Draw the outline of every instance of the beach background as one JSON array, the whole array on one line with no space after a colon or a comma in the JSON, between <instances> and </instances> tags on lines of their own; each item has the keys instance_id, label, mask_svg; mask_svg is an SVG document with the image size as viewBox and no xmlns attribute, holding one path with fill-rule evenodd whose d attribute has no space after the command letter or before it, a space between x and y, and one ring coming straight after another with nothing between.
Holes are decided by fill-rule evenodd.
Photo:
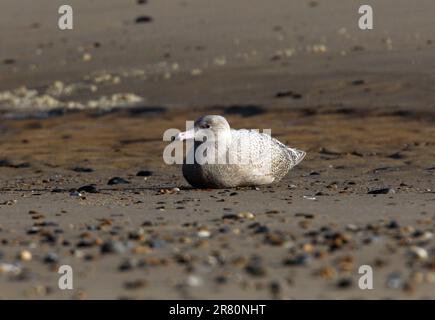
<instances>
[{"instance_id":1,"label":"beach background","mask_svg":"<svg viewBox=\"0 0 435 320\"><path fill-rule=\"evenodd\" d=\"M429 0L344 1L227 0L223 1L186 0L136 1L111 0L71 1L74 12L74 30L58 29L58 9L65 1L1 0L0 11L0 299L169 299L173 298L310 299L410 299L435 298L435 249L433 235L435 224L435 24L433 20L435 4ZM163 132L170 128L184 129L186 121L205 114L223 114L234 128L272 129L272 136L289 145L307 151L307 157L278 184L265 187L224 190L197 190L189 188L178 166L169 166L163 163ZM363 4L373 5L374 29L366 32L358 29L358 7ZM68 263L74 270L74 290L59 290L57 268ZM361 290L358 285L360 265L369 265L373 268L374 290Z\"/></svg>"}]
</instances>

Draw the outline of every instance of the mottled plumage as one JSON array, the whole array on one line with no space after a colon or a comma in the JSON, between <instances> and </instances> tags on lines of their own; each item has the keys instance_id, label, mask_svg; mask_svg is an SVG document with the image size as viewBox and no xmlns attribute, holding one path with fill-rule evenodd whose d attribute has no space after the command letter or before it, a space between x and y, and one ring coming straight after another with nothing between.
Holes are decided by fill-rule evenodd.
<instances>
[{"instance_id":1,"label":"mottled plumage","mask_svg":"<svg viewBox=\"0 0 435 320\"><path fill-rule=\"evenodd\" d=\"M199 188L222 188L242 186L254 186L268 184L281 180L288 172L292 168L302 161L306 153L296 149L289 148L269 135L252 130L243 129L239 130L231 129L225 118L220 116L205 116L196 121L192 132L180 133L178 140L193 138L199 130L211 130L218 142L203 142L211 148L216 147L216 159L222 162L199 164L196 158L194 164L184 163L182 169L185 179L193 186ZM196 152L198 148L208 146L199 141L195 141L194 148L188 152Z\"/></svg>"}]
</instances>

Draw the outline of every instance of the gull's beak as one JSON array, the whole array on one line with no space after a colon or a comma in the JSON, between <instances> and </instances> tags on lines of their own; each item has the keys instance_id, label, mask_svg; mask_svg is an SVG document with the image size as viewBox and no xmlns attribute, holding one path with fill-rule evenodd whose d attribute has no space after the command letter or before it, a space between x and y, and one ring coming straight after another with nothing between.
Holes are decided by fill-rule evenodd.
<instances>
[{"instance_id":1,"label":"gull's beak","mask_svg":"<svg viewBox=\"0 0 435 320\"><path fill-rule=\"evenodd\" d=\"M194 139L195 135L195 133L194 129L189 130L184 132L181 132L176 135L174 140L177 141L181 141L185 140Z\"/></svg>"}]
</instances>

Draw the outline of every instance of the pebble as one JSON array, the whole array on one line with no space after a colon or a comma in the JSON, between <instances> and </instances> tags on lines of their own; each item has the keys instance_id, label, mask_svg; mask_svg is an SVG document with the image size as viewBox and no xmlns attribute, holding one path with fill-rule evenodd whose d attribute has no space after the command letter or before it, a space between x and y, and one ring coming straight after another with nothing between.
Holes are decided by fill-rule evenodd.
<instances>
[{"instance_id":1,"label":"pebble","mask_svg":"<svg viewBox=\"0 0 435 320\"><path fill-rule=\"evenodd\" d=\"M92 184L93 185L86 185L78 188L77 190L80 194L82 192L91 193L97 193L99 192L96 186Z\"/></svg>"},{"instance_id":2,"label":"pebble","mask_svg":"<svg viewBox=\"0 0 435 320\"><path fill-rule=\"evenodd\" d=\"M270 232L266 234L265 239L265 243L275 246L282 246L287 243L287 238L282 233L276 232Z\"/></svg>"},{"instance_id":3,"label":"pebble","mask_svg":"<svg viewBox=\"0 0 435 320\"><path fill-rule=\"evenodd\" d=\"M201 277L194 275L189 275L186 280L186 284L191 287L198 287L202 286L204 281L203 280Z\"/></svg>"},{"instance_id":4,"label":"pebble","mask_svg":"<svg viewBox=\"0 0 435 320\"><path fill-rule=\"evenodd\" d=\"M397 221L393 220L391 221L385 226L389 229L396 229L400 227Z\"/></svg>"},{"instance_id":5,"label":"pebble","mask_svg":"<svg viewBox=\"0 0 435 320\"><path fill-rule=\"evenodd\" d=\"M317 45L313 45L313 46L308 48L308 52L309 51L316 53L324 53L328 50L327 49L326 45L322 44L315 44Z\"/></svg>"},{"instance_id":6,"label":"pebble","mask_svg":"<svg viewBox=\"0 0 435 320\"><path fill-rule=\"evenodd\" d=\"M428 257L429 256L427 250L421 247L415 246L413 246L409 248L409 251L410 255L421 260L426 260Z\"/></svg>"},{"instance_id":7,"label":"pebble","mask_svg":"<svg viewBox=\"0 0 435 320\"><path fill-rule=\"evenodd\" d=\"M123 253L127 250L126 246L120 241L110 240L102 244L100 251L104 254L114 253L121 254L119 253Z\"/></svg>"},{"instance_id":8,"label":"pebble","mask_svg":"<svg viewBox=\"0 0 435 320\"><path fill-rule=\"evenodd\" d=\"M261 277L266 275L267 271L263 265L261 258L257 256L253 256L248 263L245 268L245 271L249 274L256 277Z\"/></svg>"},{"instance_id":9,"label":"pebble","mask_svg":"<svg viewBox=\"0 0 435 320\"><path fill-rule=\"evenodd\" d=\"M75 167L71 169L73 171L83 173L87 173L94 172L94 169L85 167Z\"/></svg>"},{"instance_id":10,"label":"pebble","mask_svg":"<svg viewBox=\"0 0 435 320\"><path fill-rule=\"evenodd\" d=\"M265 233L269 232L269 228L268 227L264 225L256 224L254 228L254 233L257 234ZM250 227L251 229L251 226Z\"/></svg>"},{"instance_id":11,"label":"pebble","mask_svg":"<svg viewBox=\"0 0 435 320\"><path fill-rule=\"evenodd\" d=\"M84 196L79 192L77 191L72 191L71 193L70 191L70 196L75 197L80 197Z\"/></svg>"},{"instance_id":12,"label":"pebble","mask_svg":"<svg viewBox=\"0 0 435 320\"><path fill-rule=\"evenodd\" d=\"M280 283L276 281L271 281L269 285L270 292L273 298L274 299L278 299L280 298L282 293L282 289Z\"/></svg>"},{"instance_id":13,"label":"pebble","mask_svg":"<svg viewBox=\"0 0 435 320\"><path fill-rule=\"evenodd\" d=\"M346 226L346 230L350 231L355 232L359 231L360 229L357 225L353 224L349 224L347 225Z\"/></svg>"},{"instance_id":14,"label":"pebble","mask_svg":"<svg viewBox=\"0 0 435 320\"><path fill-rule=\"evenodd\" d=\"M306 219L313 219L314 217L314 215L313 214L305 213L297 213L296 212L295 217L302 217Z\"/></svg>"},{"instance_id":15,"label":"pebble","mask_svg":"<svg viewBox=\"0 0 435 320\"><path fill-rule=\"evenodd\" d=\"M400 274L396 272L393 272L387 276L387 282L386 284L388 288L397 289L401 287L403 283L403 281Z\"/></svg>"},{"instance_id":16,"label":"pebble","mask_svg":"<svg viewBox=\"0 0 435 320\"><path fill-rule=\"evenodd\" d=\"M171 194L176 193L181 191L181 189L177 187L169 189L161 189L159 190L159 194Z\"/></svg>"},{"instance_id":17,"label":"pebble","mask_svg":"<svg viewBox=\"0 0 435 320\"><path fill-rule=\"evenodd\" d=\"M198 76L202 74L203 72L202 70L198 68L195 68L191 70L191 75L194 76Z\"/></svg>"},{"instance_id":18,"label":"pebble","mask_svg":"<svg viewBox=\"0 0 435 320\"><path fill-rule=\"evenodd\" d=\"M154 173L151 171L146 170L142 170L138 172L137 172L136 176L147 177L151 176Z\"/></svg>"},{"instance_id":19,"label":"pebble","mask_svg":"<svg viewBox=\"0 0 435 320\"><path fill-rule=\"evenodd\" d=\"M224 220L239 220L240 217L238 215L234 214L225 214L227 215L223 215L222 218Z\"/></svg>"},{"instance_id":20,"label":"pebble","mask_svg":"<svg viewBox=\"0 0 435 320\"><path fill-rule=\"evenodd\" d=\"M143 288L147 286L147 281L140 279L139 280L127 281L124 284L124 288L127 290L137 290Z\"/></svg>"},{"instance_id":21,"label":"pebble","mask_svg":"<svg viewBox=\"0 0 435 320\"><path fill-rule=\"evenodd\" d=\"M13 64L17 61L16 60L11 58L6 58L8 59L4 59L3 62L4 64L9 65Z\"/></svg>"},{"instance_id":22,"label":"pebble","mask_svg":"<svg viewBox=\"0 0 435 320\"><path fill-rule=\"evenodd\" d=\"M317 273L319 276L325 279L331 279L335 277L336 276L336 272L335 269L329 266L328 266L320 269Z\"/></svg>"},{"instance_id":23,"label":"pebble","mask_svg":"<svg viewBox=\"0 0 435 320\"><path fill-rule=\"evenodd\" d=\"M57 263L59 260L59 258L57 254L53 252L52 252L45 254L44 260L43 258L44 263L51 264Z\"/></svg>"},{"instance_id":24,"label":"pebble","mask_svg":"<svg viewBox=\"0 0 435 320\"><path fill-rule=\"evenodd\" d=\"M15 200L9 200L5 201L1 203L0 204L1 205L6 205L10 206L15 204L19 201Z\"/></svg>"},{"instance_id":25,"label":"pebble","mask_svg":"<svg viewBox=\"0 0 435 320\"><path fill-rule=\"evenodd\" d=\"M118 268L119 271L124 272L129 271L136 267L137 264L135 260L131 259L126 259L122 261Z\"/></svg>"},{"instance_id":26,"label":"pebble","mask_svg":"<svg viewBox=\"0 0 435 320\"><path fill-rule=\"evenodd\" d=\"M280 91L275 94L276 99L277 98L284 98L288 97L296 100L301 99L303 97L302 94L296 93L292 91Z\"/></svg>"},{"instance_id":27,"label":"pebble","mask_svg":"<svg viewBox=\"0 0 435 320\"><path fill-rule=\"evenodd\" d=\"M6 263L0 263L0 274L4 273L7 274L19 275L22 271L22 267L16 264Z\"/></svg>"},{"instance_id":28,"label":"pebble","mask_svg":"<svg viewBox=\"0 0 435 320\"><path fill-rule=\"evenodd\" d=\"M149 23L153 21L153 18L152 17L143 15L144 16L140 16L135 19L135 23L139 24L148 23Z\"/></svg>"},{"instance_id":29,"label":"pebble","mask_svg":"<svg viewBox=\"0 0 435 320\"><path fill-rule=\"evenodd\" d=\"M24 250L20 252L18 256L21 261L30 261L32 260L32 256L31 252L27 250Z\"/></svg>"},{"instance_id":30,"label":"pebble","mask_svg":"<svg viewBox=\"0 0 435 320\"><path fill-rule=\"evenodd\" d=\"M92 55L89 53L84 53L82 56L82 60L85 62L87 62L91 60L92 60Z\"/></svg>"},{"instance_id":31,"label":"pebble","mask_svg":"<svg viewBox=\"0 0 435 320\"><path fill-rule=\"evenodd\" d=\"M391 194L395 193L394 189L388 188L382 188L380 189L376 189L368 191L367 194L377 195L380 194Z\"/></svg>"},{"instance_id":32,"label":"pebble","mask_svg":"<svg viewBox=\"0 0 435 320\"><path fill-rule=\"evenodd\" d=\"M251 220L255 219L255 215L253 213L249 212L241 212L237 214L237 217L243 219L247 219Z\"/></svg>"},{"instance_id":33,"label":"pebble","mask_svg":"<svg viewBox=\"0 0 435 320\"><path fill-rule=\"evenodd\" d=\"M120 177L114 177L110 179L107 184L110 185L127 184L131 183L130 182Z\"/></svg>"},{"instance_id":34,"label":"pebble","mask_svg":"<svg viewBox=\"0 0 435 320\"><path fill-rule=\"evenodd\" d=\"M284 260L284 265L289 266L304 266L309 264L312 260L312 259L311 255L307 254L300 254L293 257L291 257Z\"/></svg>"},{"instance_id":35,"label":"pebble","mask_svg":"<svg viewBox=\"0 0 435 320\"><path fill-rule=\"evenodd\" d=\"M342 278L337 281L337 287L341 289L347 289L351 287L352 285L352 279L350 278Z\"/></svg>"}]
</instances>

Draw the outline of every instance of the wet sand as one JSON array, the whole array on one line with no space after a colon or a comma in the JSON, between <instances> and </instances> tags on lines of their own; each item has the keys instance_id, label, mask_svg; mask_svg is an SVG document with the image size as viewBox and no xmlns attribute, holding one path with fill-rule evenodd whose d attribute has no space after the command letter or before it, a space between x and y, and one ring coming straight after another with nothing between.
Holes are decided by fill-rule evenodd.
<instances>
[{"instance_id":1,"label":"wet sand","mask_svg":"<svg viewBox=\"0 0 435 320\"><path fill-rule=\"evenodd\" d=\"M290 5L278 0L272 5L256 2L244 14L234 15L247 7L247 1L237 1L211 7L194 0L176 3L150 1L145 5L121 5L121 1L78 2L76 11L83 22L68 36L46 22L51 12L36 7L31 20L21 1L3 1L0 7L23 14L1 20L0 91L11 93L0 105L0 140L0 298L37 299L153 299L194 298L335 299L434 298L435 268L433 235L435 224L435 129L432 27L429 1L421 1L410 17L398 3L391 14L393 0L378 6L377 30L363 34L356 29L354 1L331 1L331 6L306 2ZM183 129L186 121L205 114L224 114L234 128L271 128L274 138L308 152L306 159L278 183L267 187L214 190L192 190L182 177L181 167L164 165L162 133L169 128ZM74 290L59 291L57 268L66 263L74 269ZM360 265L373 266L374 290L361 290L358 286ZM143 98L125 109L126 100L112 95L122 93ZM23 85L37 93L24 98L14 91ZM135 24L134 19L142 14L154 17L151 23ZM107 184L114 176L129 183ZM392 17L403 17L400 27ZM28 38L15 36L28 31Z\"/></svg>"},{"instance_id":2,"label":"wet sand","mask_svg":"<svg viewBox=\"0 0 435 320\"><path fill-rule=\"evenodd\" d=\"M117 113L95 116L77 114L43 120L6 121L7 130L0 141L5 158L11 162L0 167L2 177L1 212L2 262L13 262L23 249L33 254L32 261L21 261L21 275L1 275L2 298L13 298L288 298L433 298L433 235L435 199L434 186L434 127L424 119L393 115L350 115L328 111L312 113L283 111L248 117L234 115L227 117L234 127L269 125L275 129L275 137L309 151L307 158L280 183L267 187L226 190L192 190L183 179L179 167L162 164L162 151L165 146L158 128L182 127L184 117L177 112L157 116ZM71 264L76 272L75 292L63 292L57 289L56 265ZM358 288L358 267L364 263L374 267L374 290L364 292ZM103 253L109 240L121 246L114 253ZM124 177L130 184L107 185L112 177ZM422 248L429 256L419 258L412 253L412 246ZM96 189L77 194L76 189L93 184ZM371 195L369 191L390 188L387 194ZM54 262L44 261L51 252L57 254ZM151 171L149 177L135 176L139 171ZM92 168L93 172L76 172L77 168Z\"/></svg>"}]
</instances>

